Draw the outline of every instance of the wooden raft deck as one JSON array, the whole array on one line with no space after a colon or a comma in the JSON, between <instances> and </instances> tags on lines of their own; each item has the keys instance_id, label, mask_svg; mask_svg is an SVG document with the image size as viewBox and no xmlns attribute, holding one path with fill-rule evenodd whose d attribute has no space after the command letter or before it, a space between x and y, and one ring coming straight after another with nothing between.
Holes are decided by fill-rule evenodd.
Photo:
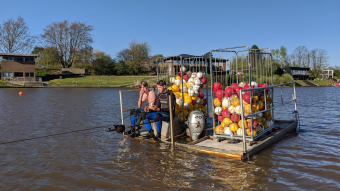
<instances>
[{"instance_id":1,"label":"wooden raft deck","mask_svg":"<svg viewBox=\"0 0 340 191\"><path fill-rule=\"evenodd\" d=\"M175 146L179 146L194 150L216 155L231 157L241 160L248 158L253 155L254 155L269 146L273 144L291 132L296 130L298 122L296 121L285 121L281 120L279 121L275 121L274 124L275 127L280 127L280 130L272 133L263 139L258 141L252 147L247 141L247 150L245 154L243 151L243 142L235 143L228 143L231 139L226 138L219 142L218 143L217 138L208 135L202 138L197 141L189 143L180 143L176 142L176 137L185 136L185 134L179 135L175 137ZM161 142L171 144L169 137L168 139L162 139ZM150 141L152 140L144 139L141 137L136 137L137 139L141 139Z\"/></svg>"}]
</instances>

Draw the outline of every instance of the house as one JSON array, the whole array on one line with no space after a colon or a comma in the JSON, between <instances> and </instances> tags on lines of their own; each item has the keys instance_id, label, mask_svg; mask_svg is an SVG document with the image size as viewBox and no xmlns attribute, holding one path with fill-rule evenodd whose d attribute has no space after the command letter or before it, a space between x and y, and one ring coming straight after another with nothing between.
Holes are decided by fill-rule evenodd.
<instances>
[{"instance_id":1,"label":"house","mask_svg":"<svg viewBox=\"0 0 340 191\"><path fill-rule=\"evenodd\" d=\"M310 68L294 67L288 67L281 69L285 72L283 73L287 73L290 74L293 78L295 80L307 80L310 78L308 77L312 75Z\"/></svg>"},{"instance_id":2,"label":"house","mask_svg":"<svg viewBox=\"0 0 340 191\"><path fill-rule=\"evenodd\" d=\"M180 70L181 63L184 63L183 64L187 71L201 71L203 72L207 70L210 71L210 59L202 56L197 56L186 54L179 54L181 55L164 57L163 58L157 59L157 63L162 65L159 65L159 68L167 68L169 75L173 75L177 74ZM229 61L225 59L213 58L212 59L213 67L212 67L214 72L219 71L226 72L226 62Z\"/></svg>"},{"instance_id":3,"label":"house","mask_svg":"<svg viewBox=\"0 0 340 191\"><path fill-rule=\"evenodd\" d=\"M0 53L0 58L2 74L1 79L3 81L36 81L35 74L35 59L39 56L36 54L22 54L4 53Z\"/></svg>"},{"instance_id":4,"label":"house","mask_svg":"<svg viewBox=\"0 0 340 191\"><path fill-rule=\"evenodd\" d=\"M325 79L334 78L334 70L323 70L322 73L322 79Z\"/></svg>"}]
</instances>

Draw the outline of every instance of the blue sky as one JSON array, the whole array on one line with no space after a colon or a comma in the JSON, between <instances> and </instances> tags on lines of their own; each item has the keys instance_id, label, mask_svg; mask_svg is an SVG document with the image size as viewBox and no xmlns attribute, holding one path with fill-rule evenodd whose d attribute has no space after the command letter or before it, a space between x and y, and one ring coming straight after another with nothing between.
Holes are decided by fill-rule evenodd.
<instances>
[{"instance_id":1,"label":"blue sky","mask_svg":"<svg viewBox=\"0 0 340 191\"><path fill-rule=\"evenodd\" d=\"M113 58L121 50L128 47L129 42L135 39L142 42L146 41L152 45L152 54L160 53L166 56L185 54L201 55L213 49L240 46L251 46L255 44L259 47L268 47L274 49L280 48L281 44L287 48L290 55L297 46L305 46L310 50L315 48L324 49L328 52L330 66L340 65L340 0L288 0L280 1L276 0L238 1L232 0L216 1L186 0L179 1L173 0L169 1L161 0L154 1L142 0L60 0L56 1L36 0L10 0L0 0L0 22L12 18L23 17L29 25L32 34L37 35L42 34L44 27L54 21L62 21L66 19L72 21L78 20L94 26L93 35L94 39L93 48L109 53Z\"/></svg>"}]
</instances>

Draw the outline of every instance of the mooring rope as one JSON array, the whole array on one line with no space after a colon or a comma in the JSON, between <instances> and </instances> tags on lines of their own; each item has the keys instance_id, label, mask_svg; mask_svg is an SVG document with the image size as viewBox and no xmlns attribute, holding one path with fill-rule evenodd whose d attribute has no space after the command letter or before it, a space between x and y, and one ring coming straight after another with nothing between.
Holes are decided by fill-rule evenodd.
<instances>
[{"instance_id":1,"label":"mooring rope","mask_svg":"<svg viewBox=\"0 0 340 191\"><path fill-rule=\"evenodd\" d=\"M99 126L97 127L88 128L77 130L71 131L59 133L47 135L35 137L23 139L12 141L4 142L0 143L0 145L8 144L13 143L25 141L37 139L56 136L67 134L74 133L78 132L91 130L101 128L110 128L107 126ZM115 122L114 121L114 125L120 122L120 120L119 120ZM130 116L129 115L124 118L125 120L126 118Z\"/></svg>"}]
</instances>

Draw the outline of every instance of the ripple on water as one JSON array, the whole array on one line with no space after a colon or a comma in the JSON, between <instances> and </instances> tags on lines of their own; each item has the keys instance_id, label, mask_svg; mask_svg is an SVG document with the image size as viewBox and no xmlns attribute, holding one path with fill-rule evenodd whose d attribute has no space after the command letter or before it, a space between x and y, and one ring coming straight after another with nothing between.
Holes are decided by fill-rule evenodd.
<instances>
[{"instance_id":1,"label":"ripple on water","mask_svg":"<svg viewBox=\"0 0 340 191\"><path fill-rule=\"evenodd\" d=\"M31 189L64 190L78 189L83 190L93 189L106 190L184 190L190 188L195 190L268 190L334 190L340 188L340 160L338 156L340 142L338 138L340 134L338 126L340 119L339 107L340 100L328 95L339 95L340 88L297 88L298 109L300 115L301 131L282 140L262 151L250 160L244 162L181 148L172 148L165 144L154 143L137 140L126 139L114 132L105 132L105 128L98 128L93 130L48 137L0 145L0 188L13 189L27 188ZM67 88L35 89L23 89L25 96L17 96L17 89L4 89L0 90L0 119L2 129L0 139L1 143L18 140L100 126L110 126L115 122L120 121L119 101L117 97L119 89L105 88L87 88L71 89ZM124 108L134 108L138 91L124 95ZM277 109L275 118L292 119L293 104L287 110ZM284 97L291 99L293 88L284 88ZM274 99L278 104L280 99ZM274 93L279 96L280 91Z\"/></svg>"}]
</instances>

